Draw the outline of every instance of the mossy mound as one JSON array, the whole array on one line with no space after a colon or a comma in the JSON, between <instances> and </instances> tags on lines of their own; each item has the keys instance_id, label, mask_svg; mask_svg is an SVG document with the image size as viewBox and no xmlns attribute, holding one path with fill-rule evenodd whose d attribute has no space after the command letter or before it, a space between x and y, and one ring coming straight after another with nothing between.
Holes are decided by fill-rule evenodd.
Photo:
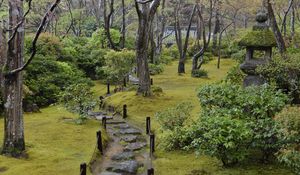
<instances>
[{"instance_id":1,"label":"mossy mound","mask_svg":"<svg viewBox=\"0 0 300 175\"><path fill-rule=\"evenodd\" d=\"M274 47L278 44L276 44L276 40L274 35L272 31L268 29L263 29L259 30L254 30L249 32L240 40L239 45L239 46L254 47Z\"/></svg>"}]
</instances>

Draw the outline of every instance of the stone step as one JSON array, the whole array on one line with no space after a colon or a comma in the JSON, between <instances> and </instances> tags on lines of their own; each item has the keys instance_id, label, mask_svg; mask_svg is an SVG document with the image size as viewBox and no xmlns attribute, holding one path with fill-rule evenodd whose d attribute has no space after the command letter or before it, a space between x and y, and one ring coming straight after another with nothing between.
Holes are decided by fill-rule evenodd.
<instances>
[{"instance_id":1,"label":"stone step","mask_svg":"<svg viewBox=\"0 0 300 175\"><path fill-rule=\"evenodd\" d=\"M133 152L124 152L117 154L113 156L112 156L111 160L117 161L132 160L136 157L135 156Z\"/></svg>"},{"instance_id":2,"label":"stone step","mask_svg":"<svg viewBox=\"0 0 300 175\"><path fill-rule=\"evenodd\" d=\"M120 129L118 133L118 134L125 135L131 134L132 135L140 135L143 133L139 130L134 128L129 128L127 129Z\"/></svg>"},{"instance_id":3,"label":"stone step","mask_svg":"<svg viewBox=\"0 0 300 175\"><path fill-rule=\"evenodd\" d=\"M114 118L112 116L100 115L96 116L95 115L96 120L101 120L101 122L103 118L106 117L107 120L111 120Z\"/></svg>"},{"instance_id":4,"label":"stone step","mask_svg":"<svg viewBox=\"0 0 300 175\"><path fill-rule=\"evenodd\" d=\"M136 174L138 170L138 168L142 166L143 165L140 165L137 161L133 160L129 160L129 161L120 162L118 163L114 163L108 166L106 170L111 172L120 173L125 173Z\"/></svg>"},{"instance_id":5,"label":"stone step","mask_svg":"<svg viewBox=\"0 0 300 175\"><path fill-rule=\"evenodd\" d=\"M130 143L135 142L137 141L138 137L139 136L133 135L124 135L126 136L121 136L120 140L123 141Z\"/></svg>"},{"instance_id":6,"label":"stone step","mask_svg":"<svg viewBox=\"0 0 300 175\"><path fill-rule=\"evenodd\" d=\"M137 151L143 149L147 144L143 142L133 142L135 143L130 143L126 146L125 146L124 150L127 151Z\"/></svg>"},{"instance_id":7,"label":"stone step","mask_svg":"<svg viewBox=\"0 0 300 175\"><path fill-rule=\"evenodd\" d=\"M107 124L117 125L120 124L125 124L126 122L125 121L117 120L109 120L111 121L107 121Z\"/></svg>"},{"instance_id":8,"label":"stone step","mask_svg":"<svg viewBox=\"0 0 300 175\"><path fill-rule=\"evenodd\" d=\"M103 172L99 175L123 175L123 174L111 172Z\"/></svg>"}]
</instances>

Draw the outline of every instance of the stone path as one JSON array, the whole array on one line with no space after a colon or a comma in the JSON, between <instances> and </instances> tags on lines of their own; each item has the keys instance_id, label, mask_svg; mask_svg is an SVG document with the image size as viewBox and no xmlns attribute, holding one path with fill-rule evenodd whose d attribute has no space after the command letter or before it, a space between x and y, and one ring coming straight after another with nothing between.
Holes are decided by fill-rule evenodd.
<instances>
[{"instance_id":1,"label":"stone path","mask_svg":"<svg viewBox=\"0 0 300 175\"><path fill-rule=\"evenodd\" d=\"M107 128L106 130L111 140L106 150L100 160L96 161L93 166L93 174L100 175L145 175L147 169L151 166L151 162L147 148L147 140L140 129L130 124L126 121L122 119L118 116L117 117L107 116L107 114L99 112L100 113L91 113L90 116L98 120L102 120L104 116L108 119L107 122Z\"/></svg>"}]
</instances>

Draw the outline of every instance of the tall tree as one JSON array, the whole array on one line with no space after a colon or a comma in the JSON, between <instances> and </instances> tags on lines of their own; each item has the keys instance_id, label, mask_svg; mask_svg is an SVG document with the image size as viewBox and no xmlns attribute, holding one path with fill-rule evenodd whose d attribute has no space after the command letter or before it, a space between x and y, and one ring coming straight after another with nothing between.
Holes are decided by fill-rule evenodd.
<instances>
[{"instance_id":1,"label":"tall tree","mask_svg":"<svg viewBox=\"0 0 300 175\"><path fill-rule=\"evenodd\" d=\"M135 5L138 17L139 24L138 25L138 29L136 41L136 48L137 68L137 72L139 79L138 95L139 94L141 94L145 96L150 96L151 94L151 86L149 70L148 63L148 54L149 38L149 34L151 31L151 27L154 17L155 14L160 4L160 0L147 0L145 1L135 0Z\"/></svg>"},{"instance_id":2,"label":"tall tree","mask_svg":"<svg viewBox=\"0 0 300 175\"><path fill-rule=\"evenodd\" d=\"M188 46L189 39L190 35L190 32L194 15L196 11L196 6L195 4L191 13L189 21L185 38L185 39L183 42L182 35L182 31L180 19L180 11L182 3L181 0L178 0L174 9L174 20L175 20L174 24L175 30L175 34L176 42L180 57L179 60L178 69L178 73L185 73L185 64Z\"/></svg>"},{"instance_id":3,"label":"tall tree","mask_svg":"<svg viewBox=\"0 0 300 175\"><path fill-rule=\"evenodd\" d=\"M14 156L18 156L25 150L24 127L23 122L22 99L22 93L23 77L22 72L30 63L34 57L36 52L36 44L39 37L51 15L60 2L60 0L56 0L47 12L44 17L38 29L34 39L32 43L32 53L30 57L26 63L23 63L24 57L24 23L26 15L28 14L31 8L31 0L28 1L29 10L24 14L23 11L23 0L8 0L9 9L9 30L9 38L7 42L7 53L6 58L2 58L1 63L5 63L0 67L4 67L0 70L5 70L0 74L4 76L1 83L3 85L2 92L3 92L4 108L4 138L2 154L8 154Z\"/></svg>"},{"instance_id":4,"label":"tall tree","mask_svg":"<svg viewBox=\"0 0 300 175\"><path fill-rule=\"evenodd\" d=\"M286 46L283 38L282 33L281 33L277 23L276 19L272 5L271 0L263 0L263 4L266 9L267 9L271 25L272 30L275 36L277 44L279 51L282 55L286 52Z\"/></svg>"},{"instance_id":5,"label":"tall tree","mask_svg":"<svg viewBox=\"0 0 300 175\"><path fill-rule=\"evenodd\" d=\"M104 5L103 6L104 25L105 32L109 45L111 49L117 50L117 48L114 43L112 39L110 30L112 22L112 18L114 11L114 0L110 0L109 7L110 10L108 14L107 13L107 1L109 0L103 0Z\"/></svg>"}]
</instances>

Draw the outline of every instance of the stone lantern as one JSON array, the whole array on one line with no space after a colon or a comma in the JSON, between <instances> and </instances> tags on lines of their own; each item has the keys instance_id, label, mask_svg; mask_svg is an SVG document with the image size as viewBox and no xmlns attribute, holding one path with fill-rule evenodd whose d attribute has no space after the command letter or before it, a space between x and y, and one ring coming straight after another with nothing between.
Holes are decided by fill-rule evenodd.
<instances>
[{"instance_id":1,"label":"stone lantern","mask_svg":"<svg viewBox=\"0 0 300 175\"><path fill-rule=\"evenodd\" d=\"M259 11L256 17L257 24L253 27L252 31L248 32L241 40L238 45L241 46L246 47L246 57L244 63L242 63L240 67L243 72L247 75L244 81L244 87L255 85L256 86L264 84L266 82L263 77L262 77L256 72L256 68L260 65L266 64L271 59L272 55L272 48L276 46L276 41L275 37L273 33L269 28L266 22L268 19L268 14L264 11Z\"/></svg>"}]
</instances>

